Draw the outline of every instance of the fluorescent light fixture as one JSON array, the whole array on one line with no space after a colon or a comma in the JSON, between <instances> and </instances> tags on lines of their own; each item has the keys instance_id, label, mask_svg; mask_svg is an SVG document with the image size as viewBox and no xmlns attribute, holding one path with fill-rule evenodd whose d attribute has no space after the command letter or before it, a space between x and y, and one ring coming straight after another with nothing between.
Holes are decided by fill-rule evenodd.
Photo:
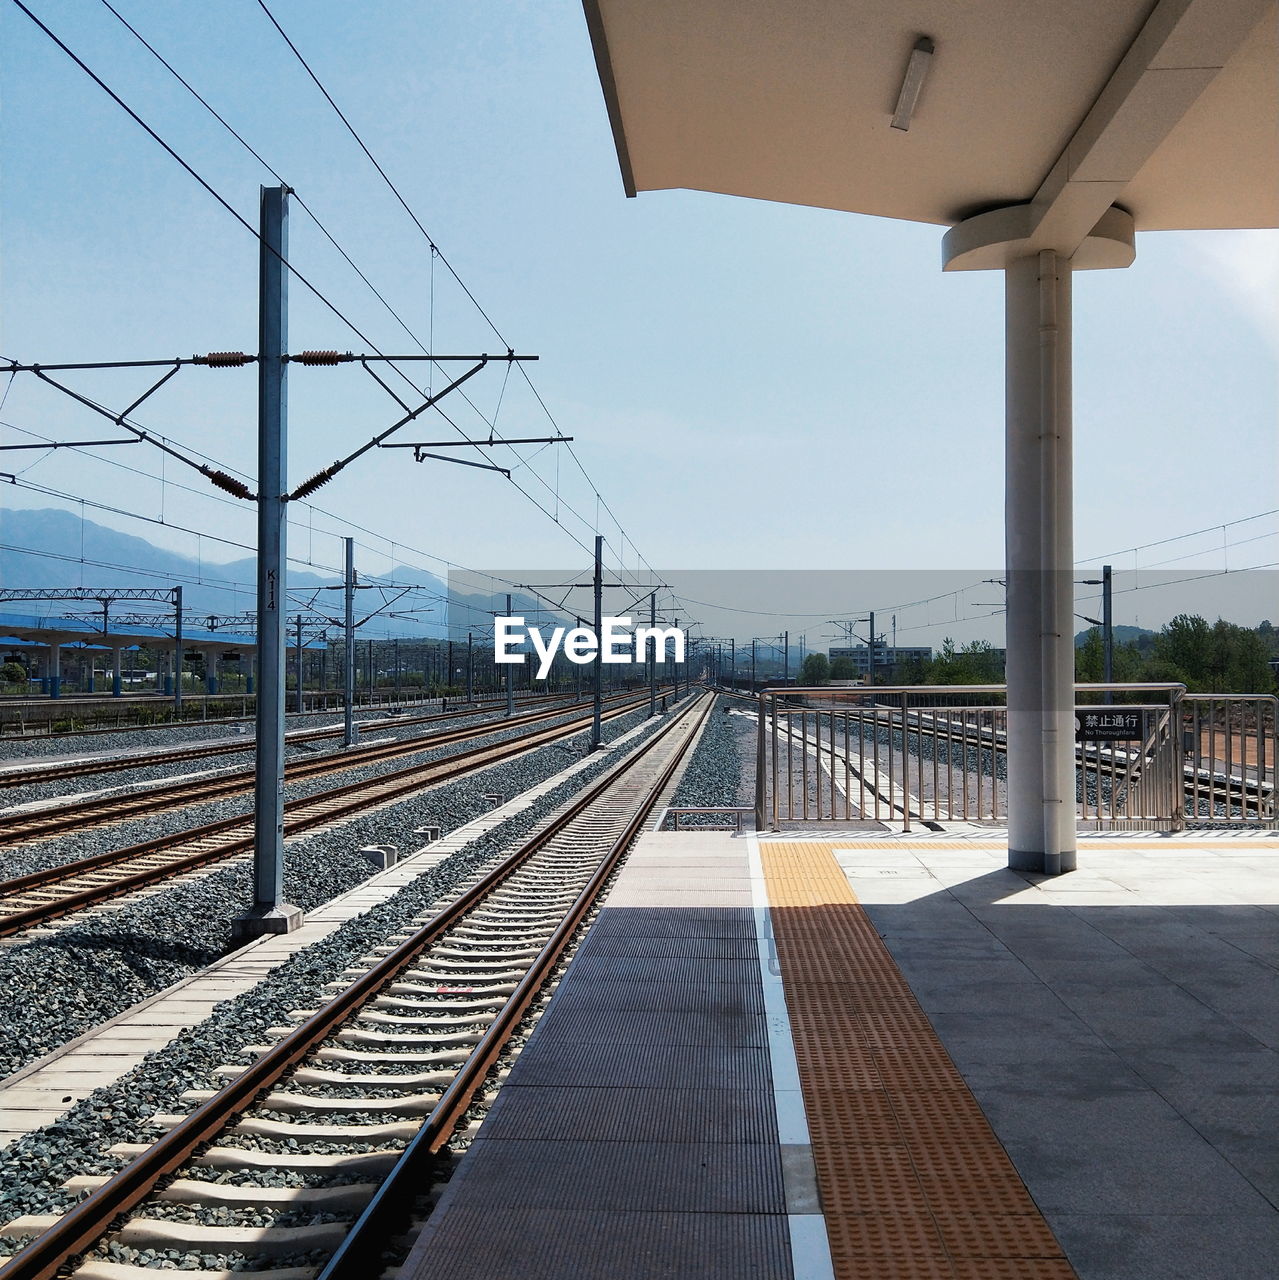
<instances>
[{"instance_id":1,"label":"fluorescent light fixture","mask_svg":"<svg viewBox=\"0 0 1279 1280\"><path fill-rule=\"evenodd\" d=\"M927 74L935 47L933 42L928 36L921 36L917 40L909 57L891 124L896 129L907 131Z\"/></svg>"}]
</instances>

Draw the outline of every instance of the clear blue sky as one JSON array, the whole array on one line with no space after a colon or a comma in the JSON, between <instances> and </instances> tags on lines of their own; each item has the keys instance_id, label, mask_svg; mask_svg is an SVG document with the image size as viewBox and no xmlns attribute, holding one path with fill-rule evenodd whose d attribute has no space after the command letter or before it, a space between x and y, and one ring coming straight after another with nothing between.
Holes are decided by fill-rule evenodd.
<instances>
[{"instance_id":1,"label":"clear blue sky","mask_svg":"<svg viewBox=\"0 0 1279 1280\"><path fill-rule=\"evenodd\" d=\"M650 565L700 569L997 569L1002 561L1002 282L998 274L942 274L939 229L682 191L624 197L583 17L575 0L473 4L275 0L271 7L507 340L541 357L532 379L606 501ZM28 361L161 357L256 345L256 242L8 1L0 6L4 99L0 353ZM1083 560L1278 507L1279 240L1273 232L1141 235L1131 270L1080 274L1076 282L1076 549ZM252 0L199 5L118 0L117 7L287 178L422 340L441 353L500 349L498 340L441 265ZM376 574L394 560L438 568L405 546L473 566L582 564L596 518L596 497L571 458L546 449L514 476L564 523L562 529L497 475L411 460L401 451L372 454L316 496L323 513L295 507L292 550L331 566L347 519L363 526L361 566ZM95 0L28 0L29 5L254 224L259 183L273 181ZM5 453L0 466L28 482L249 543L253 513L210 500L206 482L165 463L164 479L192 485L196 494L121 469L121 463L159 476L159 455L142 446L100 452ZM254 372L188 370L137 413L139 421L246 473L255 471ZM391 423L398 408L359 370L295 370L291 376L291 478L295 483ZM414 351L413 343L295 208L290 259L386 351ZM0 420L58 439L94 438L110 427L24 374L9 389ZM546 435L550 425L525 385L490 368L467 386L504 433ZM364 346L294 282L290 348ZM138 373L74 374L75 387L120 409L145 387ZM1234 565L1279 561L1274 517L1241 527ZM89 518L193 554L195 535L89 509ZM1171 550L1221 564L1220 533ZM3 489L12 506L70 505L22 488ZM638 564L604 511L611 560ZM481 417L454 401L458 424L484 435ZM205 557L232 559L243 553L208 541ZM437 419L414 438L445 438L449 427Z\"/></svg>"}]
</instances>

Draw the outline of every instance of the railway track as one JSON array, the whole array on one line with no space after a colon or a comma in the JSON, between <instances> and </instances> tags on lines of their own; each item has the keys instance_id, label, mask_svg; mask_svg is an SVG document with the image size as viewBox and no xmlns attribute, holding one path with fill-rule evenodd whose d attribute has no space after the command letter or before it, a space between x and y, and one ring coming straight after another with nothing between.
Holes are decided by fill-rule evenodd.
<instances>
[{"instance_id":1,"label":"railway track","mask_svg":"<svg viewBox=\"0 0 1279 1280\"><path fill-rule=\"evenodd\" d=\"M188 760L199 760L215 755L231 755L240 751L252 751L256 741L249 737L225 737L218 741L146 751L133 755L117 755L85 760L70 760L57 764L18 764L0 770L0 788L38 786L43 782L58 782L66 778L92 777L95 773L116 773L125 769L145 769L157 764L176 764ZM406 724L436 724L472 716L487 716L500 708L485 703L454 712L436 712L427 716L402 716L359 722L360 732L402 727ZM320 742L342 736L344 731L340 725L327 728L303 728L289 731L283 738L288 746L296 746L302 742Z\"/></svg>"},{"instance_id":2,"label":"railway track","mask_svg":"<svg viewBox=\"0 0 1279 1280\"><path fill-rule=\"evenodd\" d=\"M149 767L254 750L254 738L227 737L213 742L159 749L127 755L44 764L33 763L10 766L0 770L0 788L38 785L49 782L129 769ZM422 724L431 724L492 713L500 709L492 704L479 704L463 710L358 722L361 732ZM292 730L284 735L288 746L343 737L344 727L334 726L329 728ZM559 701L572 702L571 697Z\"/></svg>"},{"instance_id":3,"label":"railway track","mask_svg":"<svg viewBox=\"0 0 1279 1280\"><path fill-rule=\"evenodd\" d=\"M184 1093L190 1113L153 1117L164 1134L157 1142L112 1148L128 1164L114 1175L73 1178L66 1187L89 1194L63 1216L17 1218L0 1232L32 1241L0 1268L0 1280L46 1280L60 1274L87 1280L142 1280L158 1250L182 1270L221 1276L269 1271L272 1280L367 1280L384 1270L379 1261L429 1187L436 1158L511 1048L511 1038L559 965L609 877L679 767L714 701L703 694L687 703L663 728L606 773L447 906L434 905L416 929L393 937L350 970L321 1009L297 1011L295 1025L273 1030L274 1042L247 1051L255 1060L221 1067L222 1089Z\"/></svg>"},{"instance_id":4,"label":"railway track","mask_svg":"<svg viewBox=\"0 0 1279 1280\"><path fill-rule=\"evenodd\" d=\"M254 820L251 812L0 882L0 939L44 924L63 915L251 851L254 843ZM415 765L286 802L284 832L286 837L324 826L465 775L588 729L593 718L588 714L510 739L456 752L443 759ZM608 707L601 718L606 721L631 713L648 698L627 697ZM549 712L524 718L523 725L563 712ZM491 724L480 728L491 734ZM464 738L476 735L464 730Z\"/></svg>"},{"instance_id":5,"label":"railway track","mask_svg":"<svg viewBox=\"0 0 1279 1280\"><path fill-rule=\"evenodd\" d=\"M251 767L221 774L152 785L129 791L0 815L0 847L16 845L86 827L117 823L166 810L223 798L250 791L254 787L255 773ZM508 724L533 725L568 713L568 707L557 706L524 713L512 721L491 721L421 738L399 739L308 759L292 759L285 764L285 783L355 768L458 743L497 732ZM643 699L635 695L622 695L605 703L614 706L620 701L637 706Z\"/></svg>"}]
</instances>

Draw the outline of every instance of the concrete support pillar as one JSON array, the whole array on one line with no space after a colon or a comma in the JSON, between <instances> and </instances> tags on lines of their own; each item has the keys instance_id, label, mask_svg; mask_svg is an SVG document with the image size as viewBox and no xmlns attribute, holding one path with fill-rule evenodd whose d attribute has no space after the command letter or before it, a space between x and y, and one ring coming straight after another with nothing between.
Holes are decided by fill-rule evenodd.
<instances>
[{"instance_id":1,"label":"concrete support pillar","mask_svg":"<svg viewBox=\"0 0 1279 1280\"><path fill-rule=\"evenodd\" d=\"M49 643L49 664L48 668L49 684L49 697L58 699L61 695L61 643Z\"/></svg>"},{"instance_id":2,"label":"concrete support pillar","mask_svg":"<svg viewBox=\"0 0 1279 1280\"><path fill-rule=\"evenodd\" d=\"M1076 822L1074 729L1073 564L1071 397L1071 284L1073 271L1124 268L1134 261L1134 223L1129 212L1112 205L1081 240L1073 236L1056 249L1040 224L1042 211L1034 202L990 209L954 226L943 240L943 263L947 271L1001 269L1006 275L1006 517L1009 867L1055 874L1076 868Z\"/></svg>"},{"instance_id":3,"label":"concrete support pillar","mask_svg":"<svg viewBox=\"0 0 1279 1280\"><path fill-rule=\"evenodd\" d=\"M1010 260L1006 268L1006 517L1009 867L1054 874L1075 869L1076 862L1074 707L1072 460L1071 411L1071 264L1057 253L1047 250Z\"/></svg>"},{"instance_id":4,"label":"concrete support pillar","mask_svg":"<svg viewBox=\"0 0 1279 1280\"><path fill-rule=\"evenodd\" d=\"M216 650L210 649L204 651L205 667L205 682L206 692L210 695L216 695L218 691L217 660L218 655Z\"/></svg>"},{"instance_id":5,"label":"concrete support pillar","mask_svg":"<svg viewBox=\"0 0 1279 1280\"><path fill-rule=\"evenodd\" d=\"M122 649L119 645L112 648L112 697L122 697Z\"/></svg>"}]
</instances>

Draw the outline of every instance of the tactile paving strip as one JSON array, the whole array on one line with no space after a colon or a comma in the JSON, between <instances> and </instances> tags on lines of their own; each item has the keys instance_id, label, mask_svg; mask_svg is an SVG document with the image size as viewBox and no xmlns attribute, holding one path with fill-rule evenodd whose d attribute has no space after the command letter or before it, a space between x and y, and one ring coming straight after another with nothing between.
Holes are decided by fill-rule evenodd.
<instances>
[{"instance_id":1,"label":"tactile paving strip","mask_svg":"<svg viewBox=\"0 0 1279 1280\"><path fill-rule=\"evenodd\" d=\"M826 843L767 840L759 844L836 1280L1072 1280L1075 1274L967 1086L939 1040Z\"/></svg>"}]
</instances>

